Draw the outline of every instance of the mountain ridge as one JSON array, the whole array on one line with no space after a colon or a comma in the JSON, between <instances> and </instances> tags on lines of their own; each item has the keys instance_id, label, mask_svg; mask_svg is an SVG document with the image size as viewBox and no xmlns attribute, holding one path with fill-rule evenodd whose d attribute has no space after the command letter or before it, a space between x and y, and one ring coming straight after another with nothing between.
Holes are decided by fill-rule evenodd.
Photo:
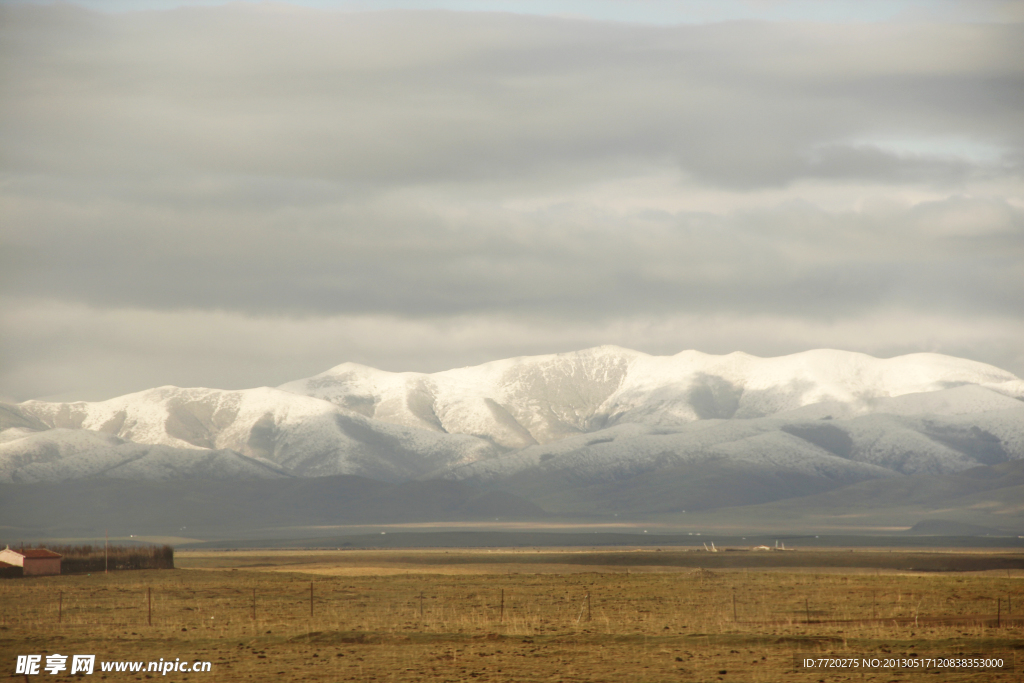
<instances>
[{"instance_id":1,"label":"mountain ridge","mask_svg":"<svg viewBox=\"0 0 1024 683\"><path fill-rule=\"evenodd\" d=\"M860 353L823 349L766 359L739 352L718 356L687 350L673 356L653 356L611 345L569 353L519 357L434 373L391 373L355 364L343 364L312 377L283 384L279 388L302 395L313 396L347 408L359 407L363 414L385 422L485 436L502 446L517 448L554 441L571 433L586 432L623 422L682 423L701 419L764 416L834 399L866 413L874 400L971 384L1016 398L1024 397L1024 382L1010 373L983 363L923 352L882 360Z\"/></svg>"},{"instance_id":2,"label":"mountain ridge","mask_svg":"<svg viewBox=\"0 0 1024 683\"><path fill-rule=\"evenodd\" d=\"M201 453L218 451L223 476L247 477L352 475L393 483L442 478L492 486L518 478L549 476L586 487L719 461L754 469L773 468L820 490L855 481L913 474L943 474L1024 457L1024 382L1008 372L979 362L926 352L884 359L826 348L769 359L740 352L717 356L692 350L659 357L611 345L567 353L518 357L434 373L391 372L345 362L317 375L272 387L236 390L163 386L98 402L51 403L36 401L0 405L0 481L40 481L123 472L146 479L146 466L152 462L151 479L200 476ZM104 445L92 437L87 448L77 432L121 439ZM140 455L130 444L176 449Z\"/></svg>"}]
</instances>

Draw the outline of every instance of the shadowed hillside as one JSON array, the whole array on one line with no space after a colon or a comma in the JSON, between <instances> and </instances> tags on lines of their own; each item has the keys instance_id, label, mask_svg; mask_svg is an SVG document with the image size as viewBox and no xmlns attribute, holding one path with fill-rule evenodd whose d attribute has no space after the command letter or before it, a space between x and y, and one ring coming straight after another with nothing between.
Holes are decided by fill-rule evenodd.
<instances>
[{"instance_id":1,"label":"shadowed hillside","mask_svg":"<svg viewBox=\"0 0 1024 683\"><path fill-rule=\"evenodd\" d=\"M36 535L64 533L75 536L102 535L106 529L114 536L149 534L197 535L204 537L233 530L316 525L510 519L537 519L546 515L542 509L527 500L504 492L479 490L465 483L435 480L394 485L351 475L302 479L228 481L181 480L164 482L100 479L20 485L0 485L0 517L3 521L4 536L11 537L14 532Z\"/></svg>"}]
</instances>

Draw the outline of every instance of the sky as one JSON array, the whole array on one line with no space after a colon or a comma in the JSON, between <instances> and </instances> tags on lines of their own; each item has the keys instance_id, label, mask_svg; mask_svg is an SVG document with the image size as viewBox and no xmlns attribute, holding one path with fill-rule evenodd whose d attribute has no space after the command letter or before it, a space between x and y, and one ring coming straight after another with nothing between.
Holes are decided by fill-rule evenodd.
<instances>
[{"instance_id":1,"label":"sky","mask_svg":"<svg viewBox=\"0 0 1024 683\"><path fill-rule=\"evenodd\" d=\"M1024 11L1020 2L685 0L408 0L286 3L83 0L74 3L0 2L0 400L99 400L160 385L242 388L281 384L350 361L394 371L435 371L519 355L563 352L611 343L653 354L745 352L765 357L833 347L880 356L933 351L988 362L1024 377Z\"/></svg>"}]
</instances>

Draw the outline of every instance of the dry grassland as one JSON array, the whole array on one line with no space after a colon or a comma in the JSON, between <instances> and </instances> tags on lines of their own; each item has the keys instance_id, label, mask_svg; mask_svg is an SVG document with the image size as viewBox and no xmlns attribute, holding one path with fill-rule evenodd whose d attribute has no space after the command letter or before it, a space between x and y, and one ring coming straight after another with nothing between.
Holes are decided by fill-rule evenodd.
<instances>
[{"instance_id":1,"label":"dry grassland","mask_svg":"<svg viewBox=\"0 0 1024 683\"><path fill-rule=\"evenodd\" d=\"M184 553L177 557L178 569L0 581L0 680L24 680L13 675L16 654L97 654L97 660L211 660L213 674L148 674L169 681L609 681L1021 681L1024 658L1024 572L1003 570L979 574L856 573L799 571L698 570L655 564L622 565L616 554L591 553L586 564L580 554L525 551L397 551ZM875 655L986 653L1021 662L1013 671L869 672L811 673L794 669L794 652ZM95 672L93 680L147 680L147 674Z\"/></svg>"}]
</instances>

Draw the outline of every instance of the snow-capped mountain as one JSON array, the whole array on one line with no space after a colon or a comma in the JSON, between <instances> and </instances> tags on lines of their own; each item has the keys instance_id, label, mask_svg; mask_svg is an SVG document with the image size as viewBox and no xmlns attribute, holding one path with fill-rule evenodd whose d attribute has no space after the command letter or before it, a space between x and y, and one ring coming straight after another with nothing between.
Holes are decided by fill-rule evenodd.
<instances>
[{"instance_id":1,"label":"snow-capped mountain","mask_svg":"<svg viewBox=\"0 0 1024 683\"><path fill-rule=\"evenodd\" d=\"M582 485L626 479L689 464L725 462L841 482L918 473L944 473L1024 457L1024 382L1010 373L982 363L934 354L916 354L887 359L834 350L818 350L776 358L760 358L741 353L717 356L690 351L663 358L616 347L601 347L572 353L516 358L436 373L392 373L350 363L278 387L233 391L161 387L100 402L48 403L33 401L0 407L0 477L10 481L45 478L59 479L132 470L140 476L207 476L210 465L193 462L196 453L233 453L216 471L233 476L310 476L353 474L389 481L442 477L489 483L547 476ZM126 453L138 444L167 448L136 459L128 469Z\"/></svg>"},{"instance_id":2,"label":"snow-capped mountain","mask_svg":"<svg viewBox=\"0 0 1024 683\"><path fill-rule=\"evenodd\" d=\"M386 372L348 362L316 376L281 385L282 390L322 399L379 421L429 430L474 435L512 449L554 442L568 436L628 423L675 427L700 420L764 417L822 404L845 418L878 411L927 412L933 404L939 412L999 409L1024 396L1024 383L1012 374L989 365L936 354L916 354L887 359L834 350L818 350L775 358L760 358L741 353L718 356L689 351L665 358L607 346L572 353L510 359L432 374ZM974 395L948 395L915 408L916 398L893 404L891 398L939 392L966 385L978 388Z\"/></svg>"}]
</instances>

